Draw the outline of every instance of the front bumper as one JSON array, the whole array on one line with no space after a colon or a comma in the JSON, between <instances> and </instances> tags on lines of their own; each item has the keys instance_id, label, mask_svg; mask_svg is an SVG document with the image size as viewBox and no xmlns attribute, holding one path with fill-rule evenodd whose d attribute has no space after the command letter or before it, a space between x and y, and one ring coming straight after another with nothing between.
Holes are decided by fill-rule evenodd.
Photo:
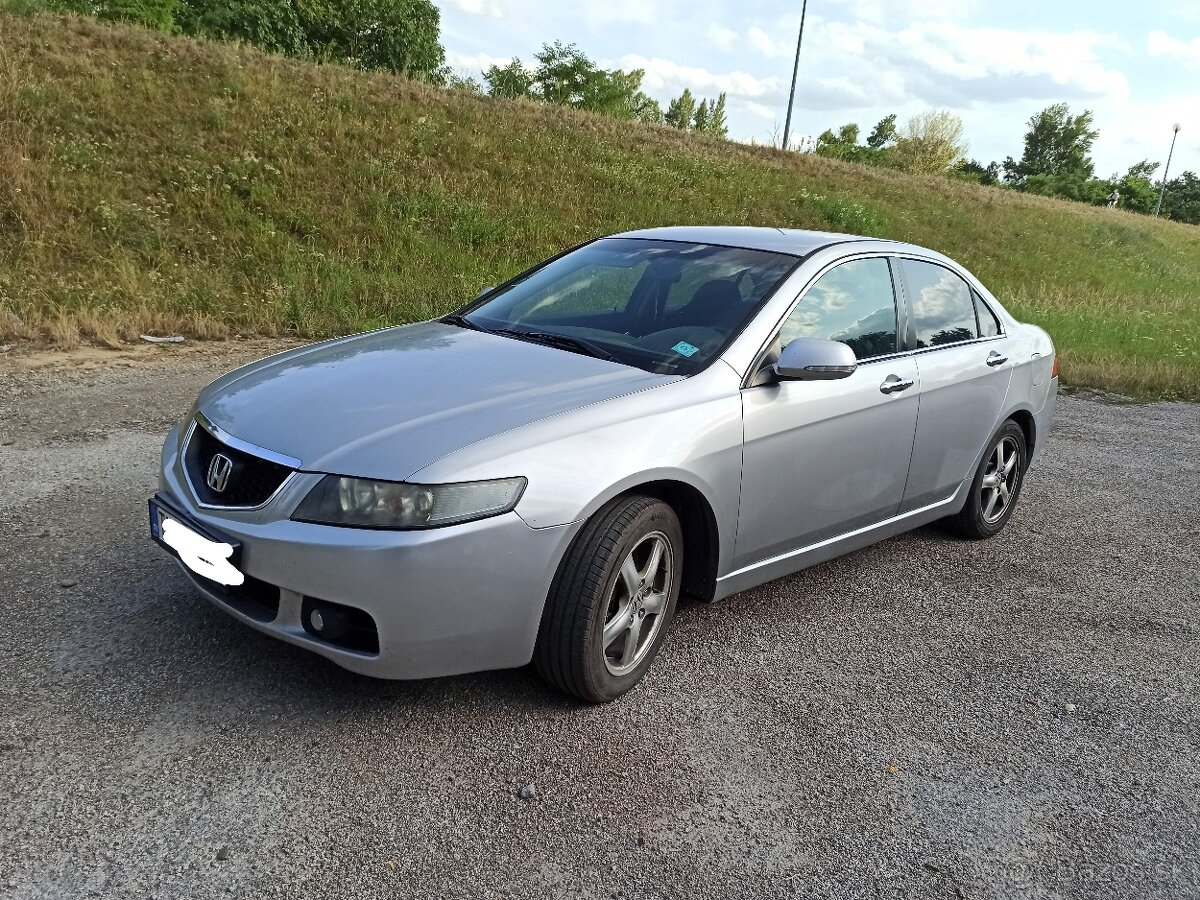
<instances>
[{"instance_id":1,"label":"front bumper","mask_svg":"<svg viewBox=\"0 0 1200 900\"><path fill-rule=\"evenodd\" d=\"M287 516L318 477L299 473L261 511L224 511L202 507L184 478L177 450L178 434L172 431L163 448L159 495L187 517L242 544L238 568L254 581L257 593L270 595L270 603L250 603L241 595L196 575L180 562L180 567L204 596L248 626L326 657L349 670L381 678L413 679L520 666L531 660L543 607L556 567L576 529L569 525L534 530L514 513L449 527L419 531L376 531L293 522ZM343 605L370 615L379 639L377 653L353 649L324 640L305 629L301 614L307 599Z\"/></svg>"}]
</instances>

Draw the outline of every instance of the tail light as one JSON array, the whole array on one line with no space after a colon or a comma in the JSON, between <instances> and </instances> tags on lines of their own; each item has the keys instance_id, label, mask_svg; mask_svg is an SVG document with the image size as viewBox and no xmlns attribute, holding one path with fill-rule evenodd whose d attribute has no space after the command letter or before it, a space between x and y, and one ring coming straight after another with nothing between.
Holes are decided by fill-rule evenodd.
<instances>
[{"instance_id":1,"label":"tail light","mask_svg":"<svg viewBox=\"0 0 1200 900\"><path fill-rule=\"evenodd\" d=\"M1055 354L1052 366L1052 378L1057 378L1059 375L1059 359L1056 354Z\"/></svg>"}]
</instances>

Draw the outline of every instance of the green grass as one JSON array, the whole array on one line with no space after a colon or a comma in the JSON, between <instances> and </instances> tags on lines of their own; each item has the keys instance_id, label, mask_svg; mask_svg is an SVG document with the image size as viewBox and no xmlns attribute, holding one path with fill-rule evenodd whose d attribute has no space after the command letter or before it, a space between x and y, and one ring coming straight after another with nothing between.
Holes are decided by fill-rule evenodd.
<instances>
[{"instance_id":1,"label":"green grass","mask_svg":"<svg viewBox=\"0 0 1200 900\"><path fill-rule=\"evenodd\" d=\"M83 20L0 14L0 340L116 343L151 328L208 338L282 334L318 337L430 317L567 245L604 233L659 224L732 223L853 231L913 241L943 251L967 265L1018 315L1048 328L1060 348L1065 380L1144 397L1200 398L1200 228L962 183L730 143L523 102L494 102L394 78L270 57L246 48L186 40Z\"/></svg>"}]
</instances>

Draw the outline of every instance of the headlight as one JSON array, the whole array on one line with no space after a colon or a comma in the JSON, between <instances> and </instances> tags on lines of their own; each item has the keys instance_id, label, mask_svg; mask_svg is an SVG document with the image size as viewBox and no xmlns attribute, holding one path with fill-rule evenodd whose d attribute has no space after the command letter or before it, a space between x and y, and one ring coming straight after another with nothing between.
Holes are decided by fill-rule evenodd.
<instances>
[{"instance_id":1,"label":"headlight","mask_svg":"<svg viewBox=\"0 0 1200 900\"><path fill-rule=\"evenodd\" d=\"M387 529L418 529L444 526L501 514L514 508L528 481L522 477L454 484L424 485L370 480L329 475L312 489L292 515L293 520L335 525Z\"/></svg>"}]
</instances>

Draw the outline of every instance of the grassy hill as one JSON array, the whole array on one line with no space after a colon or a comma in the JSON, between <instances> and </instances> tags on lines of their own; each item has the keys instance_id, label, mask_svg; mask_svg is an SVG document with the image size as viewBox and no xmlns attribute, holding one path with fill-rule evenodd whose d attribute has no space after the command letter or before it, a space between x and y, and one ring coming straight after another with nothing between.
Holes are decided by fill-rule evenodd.
<instances>
[{"instance_id":1,"label":"grassy hill","mask_svg":"<svg viewBox=\"0 0 1200 900\"><path fill-rule=\"evenodd\" d=\"M82 20L0 14L0 340L115 343L152 329L204 337L284 333L317 337L432 316L564 246L620 229L674 223L737 223L853 231L913 241L941 250L967 264L1018 315L1045 326L1059 343L1067 381L1135 394L1200 399L1200 228L967 184L745 146L528 103L491 101L392 78L271 57L249 49L174 38Z\"/></svg>"}]
</instances>

